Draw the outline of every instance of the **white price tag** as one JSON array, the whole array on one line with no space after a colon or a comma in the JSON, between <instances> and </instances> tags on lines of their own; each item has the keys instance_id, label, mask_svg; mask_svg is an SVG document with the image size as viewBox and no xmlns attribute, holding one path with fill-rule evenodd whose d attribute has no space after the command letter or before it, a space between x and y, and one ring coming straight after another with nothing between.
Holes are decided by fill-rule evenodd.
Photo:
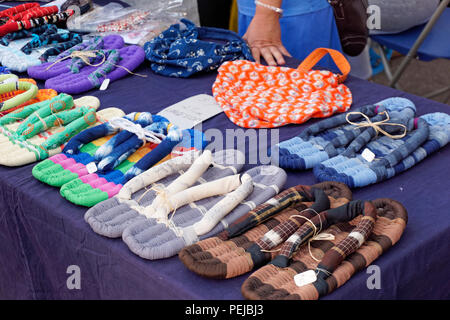
<instances>
[{"instance_id":1,"label":"white price tag","mask_svg":"<svg viewBox=\"0 0 450 320\"><path fill-rule=\"evenodd\" d=\"M96 165L95 162L92 162L88 164L87 163L86 168L89 174L97 172L97 170L98 170Z\"/></svg>"},{"instance_id":2,"label":"white price tag","mask_svg":"<svg viewBox=\"0 0 450 320\"><path fill-rule=\"evenodd\" d=\"M366 161L371 162L375 159L375 154L367 148L362 152L361 156L366 160Z\"/></svg>"},{"instance_id":3,"label":"white price tag","mask_svg":"<svg viewBox=\"0 0 450 320\"><path fill-rule=\"evenodd\" d=\"M318 279L314 270L309 270L295 275L294 278L295 284L299 287L315 282Z\"/></svg>"},{"instance_id":4,"label":"white price tag","mask_svg":"<svg viewBox=\"0 0 450 320\"><path fill-rule=\"evenodd\" d=\"M222 112L221 108L212 96L205 94L200 94L181 101L173 105L166 108L157 114L166 118L181 129L189 129L202 122Z\"/></svg>"},{"instance_id":5,"label":"white price tag","mask_svg":"<svg viewBox=\"0 0 450 320\"><path fill-rule=\"evenodd\" d=\"M107 89L109 85L110 81L109 77L108 79L107 77L102 83L99 89L101 91L103 91Z\"/></svg>"}]
</instances>

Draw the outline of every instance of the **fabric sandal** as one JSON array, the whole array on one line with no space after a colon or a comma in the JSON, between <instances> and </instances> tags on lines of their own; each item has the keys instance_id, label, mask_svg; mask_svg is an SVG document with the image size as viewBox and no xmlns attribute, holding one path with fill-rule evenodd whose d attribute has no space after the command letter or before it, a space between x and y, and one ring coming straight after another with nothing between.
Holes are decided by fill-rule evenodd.
<instances>
[{"instance_id":1,"label":"fabric sandal","mask_svg":"<svg viewBox=\"0 0 450 320\"><path fill-rule=\"evenodd\" d=\"M141 47L132 45L119 49L108 50L104 52L102 51L97 52L98 59L106 58L105 62L101 65L97 67L91 66L85 66L79 69L76 60L72 59L71 68L71 72L64 73L49 79L45 83L45 87L54 89L60 92L64 92L72 94L78 94L95 88L99 88L104 80L108 78L112 82L126 76L140 65L145 59L145 52Z\"/></svg>"},{"instance_id":2,"label":"fabric sandal","mask_svg":"<svg viewBox=\"0 0 450 320\"><path fill-rule=\"evenodd\" d=\"M119 132L120 128L116 126L113 126L111 122L106 122L99 126L87 130L72 138L66 146L61 154L50 158L33 167L33 175L39 180L45 183L56 187L60 187L66 183L83 176L89 174L87 166L91 162L98 163L105 157L109 155L115 147L125 142L133 136L132 132L124 131ZM154 128L162 127L162 133L167 128L168 122L163 118L158 116L154 116L147 112L142 113L134 112L123 117L144 127L155 123ZM155 148L153 144L147 147ZM140 145L138 140L135 145Z\"/></svg>"},{"instance_id":3,"label":"fabric sandal","mask_svg":"<svg viewBox=\"0 0 450 320\"><path fill-rule=\"evenodd\" d=\"M182 191L168 198L169 210L174 210L170 219L167 215L166 203L158 206L153 219L152 215L147 219L135 223L124 230L122 235L123 241L127 244L131 251L143 258L152 260L166 258L176 255L182 248L195 243L203 236L212 230L222 218L232 211L237 216L241 216L249 211L249 206L247 202L258 205L272 197L276 193L273 186L278 190L282 187L286 179L286 175L282 169L272 166L254 167L241 175L235 175L211 181ZM161 211L165 212L162 220L160 215ZM254 189L255 184L259 186L259 190Z\"/></svg>"},{"instance_id":4,"label":"fabric sandal","mask_svg":"<svg viewBox=\"0 0 450 320\"><path fill-rule=\"evenodd\" d=\"M192 185L206 182L238 173L241 169L245 160L243 154L235 150L218 151L213 154L206 149L201 156L198 152L189 152L180 157L176 157L158 165L135 177L125 184L117 196L102 202L87 211L85 215L85 219L97 233L112 238L121 237L123 230L128 226L138 221L145 220L145 207L150 206L162 189L167 194L175 194L186 189Z\"/></svg>"},{"instance_id":5,"label":"fabric sandal","mask_svg":"<svg viewBox=\"0 0 450 320\"><path fill-rule=\"evenodd\" d=\"M300 135L282 142L275 146L272 152L272 160L282 168L300 170L311 169L315 166L328 159L342 153L348 145L365 131L374 129L363 127L356 127L346 121L347 115L352 122L364 120L362 114L366 116L373 122L384 120L386 116L379 113L386 111L390 114L393 112L400 112L405 109L410 119L414 116L416 109L412 101L404 98L394 97L382 101L374 105L368 105L355 110L351 113L357 112L354 114L342 114L320 121L304 130Z\"/></svg>"},{"instance_id":6,"label":"fabric sandal","mask_svg":"<svg viewBox=\"0 0 450 320\"><path fill-rule=\"evenodd\" d=\"M1 46L0 48L1 64L7 67L11 70L19 72L26 72L29 67L39 65L47 61L49 57L54 56L82 42L82 37L78 34L57 29L56 27L52 25L53 28L48 27L39 35L33 33L31 38L18 39L12 42L7 46Z\"/></svg>"},{"instance_id":7,"label":"fabric sandal","mask_svg":"<svg viewBox=\"0 0 450 320\"><path fill-rule=\"evenodd\" d=\"M74 10L66 10L66 11L57 13L58 9L55 5L51 7L38 8L38 11L30 12L30 14L19 14L20 16L5 23L0 26L0 38L10 33L26 29L30 29L36 27L48 24L54 24L65 21L74 14Z\"/></svg>"},{"instance_id":8,"label":"fabric sandal","mask_svg":"<svg viewBox=\"0 0 450 320\"><path fill-rule=\"evenodd\" d=\"M159 135L163 140L146 143L134 133L124 129L111 138L110 136L120 128L112 123L115 119L101 126L87 130L76 136L66 145L63 154L59 155L37 165L33 170L33 174L38 180L61 188L61 195L77 205L92 206L115 195L126 182L155 164L166 159L177 144L187 150L191 148L201 150L206 144L201 133L191 130L180 130L173 126L163 117L146 113L132 113L128 118L144 125L149 124L145 128L148 133Z\"/></svg>"},{"instance_id":9,"label":"fabric sandal","mask_svg":"<svg viewBox=\"0 0 450 320\"><path fill-rule=\"evenodd\" d=\"M96 114L96 110L99 106L99 100L95 97L85 97L75 100L71 96L64 94L60 94L55 98L28 106L10 113L0 119L0 164L7 166L18 166L45 159L61 152L65 143L73 136L82 130L96 124L100 121L104 121L112 117L123 114L121 110L114 108L106 109Z\"/></svg>"},{"instance_id":10,"label":"fabric sandal","mask_svg":"<svg viewBox=\"0 0 450 320\"><path fill-rule=\"evenodd\" d=\"M287 238L282 233L288 231L292 233L298 225L297 221L292 219L290 229L287 222L291 216L302 214L306 216L317 211L321 211L344 204L351 200L351 191L343 184L330 182L310 186L298 186L287 189L265 203L260 205L233 223L223 232L216 237L209 238L187 247L180 251L179 257L188 269L204 277L222 279L234 277L252 270L259 262L249 253L245 251L260 239L265 240L264 235L268 238L276 239L275 242L282 242L282 239L277 237L277 231L279 236ZM270 253L263 254L266 260L270 257Z\"/></svg>"},{"instance_id":11,"label":"fabric sandal","mask_svg":"<svg viewBox=\"0 0 450 320\"><path fill-rule=\"evenodd\" d=\"M75 204L90 207L117 194L126 182L141 172L156 164L168 156L177 144L182 143L183 138L183 134L181 130L177 129L170 130L164 140L153 149L142 147L133 153L120 164L111 168L110 170L86 175L62 185L60 192L63 197ZM206 145L202 144L196 147L194 139L184 142L184 144L199 150L200 150Z\"/></svg>"},{"instance_id":12,"label":"fabric sandal","mask_svg":"<svg viewBox=\"0 0 450 320\"><path fill-rule=\"evenodd\" d=\"M27 71L28 71L29 76L36 79L45 80L49 79L70 71L71 59L60 60L69 56L75 51L105 50L118 49L122 48L124 45L124 39L118 35L109 35L104 37L95 36L86 41L67 50L55 57L55 62L49 62L36 66L29 67ZM83 63L81 59L77 58L82 63Z\"/></svg>"},{"instance_id":13,"label":"fabric sandal","mask_svg":"<svg viewBox=\"0 0 450 320\"><path fill-rule=\"evenodd\" d=\"M450 139L450 115L442 113L430 113L414 119L410 119L405 124L408 129L408 134L404 137L400 139L393 139L387 136L382 136L375 140L370 142L363 148L356 146L353 148L349 148L343 153L325 161L318 165L314 169L314 174L319 181L326 181L330 180L343 182L351 188L362 187L392 178L394 176L410 168L428 156L446 145ZM372 158L367 158L366 153L373 155Z\"/></svg>"},{"instance_id":14,"label":"fabric sandal","mask_svg":"<svg viewBox=\"0 0 450 320\"><path fill-rule=\"evenodd\" d=\"M298 300L315 300L330 293L347 282L354 274L369 265L396 243L401 237L408 220L406 209L399 202L389 199L379 199L371 201L350 203L340 208L332 209L350 217L357 216L350 221L333 224L322 232L332 237L328 240L315 241L313 239L297 250L298 242L286 243L284 254L280 253L271 263L257 270L245 280L241 288L242 293L245 298L255 300ZM310 275L311 279L307 279Z\"/></svg>"}]
</instances>

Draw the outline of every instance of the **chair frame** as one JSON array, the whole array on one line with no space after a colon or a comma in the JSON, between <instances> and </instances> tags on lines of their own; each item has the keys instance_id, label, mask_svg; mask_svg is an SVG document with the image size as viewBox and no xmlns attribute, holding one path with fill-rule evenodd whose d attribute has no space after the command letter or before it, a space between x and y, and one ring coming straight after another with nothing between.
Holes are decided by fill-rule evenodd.
<instances>
[{"instance_id":1,"label":"chair frame","mask_svg":"<svg viewBox=\"0 0 450 320\"><path fill-rule=\"evenodd\" d=\"M394 73L393 73L391 68L387 57L381 45L377 43L378 50L384 67L385 73L389 81L390 81L389 86L400 90L398 83L400 78L412 60L417 58L417 53L420 47L429 34L436 23L447 7L450 3L450 0L443 0L438 7L428 22L411 48L407 54L403 59L400 65ZM423 97L432 98L436 96L440 95L448 91L449 93L443 102L445 103L450 100L450 86L443 88L427 94Z\"/></svg>"}]
</instances>

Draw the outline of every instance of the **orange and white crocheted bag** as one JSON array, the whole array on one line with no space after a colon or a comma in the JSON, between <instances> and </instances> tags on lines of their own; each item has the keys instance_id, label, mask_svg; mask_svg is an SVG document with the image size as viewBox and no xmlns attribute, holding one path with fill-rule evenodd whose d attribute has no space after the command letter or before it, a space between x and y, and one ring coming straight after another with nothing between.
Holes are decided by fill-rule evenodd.
<instances>
[{"instance_id":1,"label":"orange and white crocheted bag","mask_svg":"<svg viewBox=\"0 0 450 320\"><path fill-rule=\"evenodd\" d=\"M295 69L284 67L265 66L250 61L240 60L225 62L218 70L218 75L212 89L215 98L231 121L239 126L247 128L272 128L290 124L301 124L312 118L321 118L328 117L338 112L346 112L352 104L352 95L348 87L343 84L350 70L350 65L344 56L338 51L325 48L317 48ZM311 70L328 52L342 73L341 75L324 70Z\"/></svg>"}]
</instances>

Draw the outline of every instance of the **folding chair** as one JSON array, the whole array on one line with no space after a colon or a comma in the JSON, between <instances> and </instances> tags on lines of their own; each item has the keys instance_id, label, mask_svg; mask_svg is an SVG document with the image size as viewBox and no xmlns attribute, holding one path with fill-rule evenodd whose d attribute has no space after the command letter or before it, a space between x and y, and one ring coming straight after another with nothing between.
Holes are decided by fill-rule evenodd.
<instances>
[{"instance_id":1,"label":"folding chair","mask_svg":"<svg viewBox=\"0 0 450 320\"><path fill-rule=\"evenodd\" d=\"M399 88L397 82L408 66L412 59L416 58L423 61L429 61L440 58L446 59L450 59L450 8L447 8L450 0L443 0L427 24L409 29L398 34L386 35L372 35L371 38L380 45L394 50L399 52L405 56L395 73L393 75L386 56L384 50L379 50L382 62L391 87ZM450 86L426 94L425 97L430 98L434 97L449 91L449 94L444 103L450 99Z\"/></svg>"}]
</instances>

